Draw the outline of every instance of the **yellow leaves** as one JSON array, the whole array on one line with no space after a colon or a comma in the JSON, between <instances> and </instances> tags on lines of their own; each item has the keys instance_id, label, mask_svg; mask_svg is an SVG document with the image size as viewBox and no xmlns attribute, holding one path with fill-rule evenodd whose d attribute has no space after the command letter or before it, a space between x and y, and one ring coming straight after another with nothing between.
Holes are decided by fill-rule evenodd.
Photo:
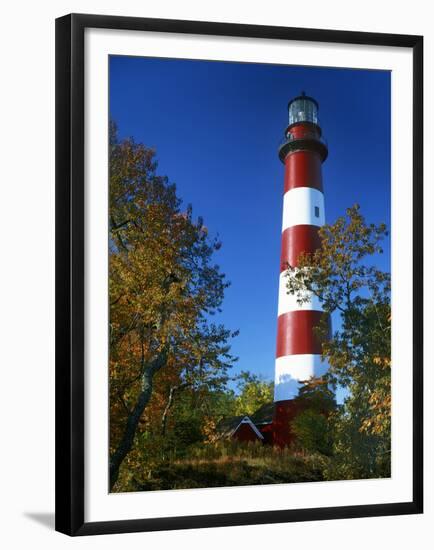
<instances>
[{"instance_id":1,"label":"yellow leaves","mask_svg":"<svg viewBox=\"0 0 434 550\"><path fill-rule=\"evenodd\" d=\"M243 373L244 378L241 385L241 393L236 397L235 406L235 415L253 415L260 407L266 403L272 402L273 398L273 387L269 382L261 380L257 377L247 372Z\"/></svg>"},{"instance_id":2,"label":"yellow leaves","mask_svg":"<svg viewBox=\"0 0 434 550\"><path fill-rule=\"evenodd\" d=\"M385 368L390 368L391 363L390 358L386 357L383 357L375 356L372 360L374 364L380 367Z\"/></svg>"},{"instance_id":3,"label":"yellow leaves","mask_svg":"<svg viewBox=\"0 0 434 550\"><path fill-rule=\"evenodd\" d=\"M370 410L369 416L362 421L360 431L369 434L381 436L389 434L391 425L391 404L390 381L390 376L381 378L375 389L370 395L368 399ZM379 365L383 365L385 361L379 361Z\"/></svg>"},{"instance_id":4,"label":"yellow leaves","mask_svg":"<svg viewBox=\"0 0 434 550\"><path fill-rule=\"evenodd\" d=\"M217 422L216 422L215 418L205 416L202 426L202 432L204 436L204 443L207 444L214 443L218 440L218 435L216 431Z\"/></svg>"}]
</instances>

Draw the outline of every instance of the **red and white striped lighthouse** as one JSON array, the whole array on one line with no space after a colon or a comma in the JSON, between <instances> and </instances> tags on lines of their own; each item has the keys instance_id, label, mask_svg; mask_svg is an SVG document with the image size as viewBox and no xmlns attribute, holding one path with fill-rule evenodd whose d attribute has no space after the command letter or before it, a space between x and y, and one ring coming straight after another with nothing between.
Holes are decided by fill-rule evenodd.
<instances>
[{"instance_id":1,"label":"red and white striped lighthouse","mask_svg":"<svg viewBox=\"0 0 434 550\"><path fill-rule=\"evenodd\" d=\"M315 335L314 328L319 322L323 313L319 300L313 296L306 304L298 305L296 296L287 294L287 279L285 275L288 264L296 268L300 252L313 253L320 245L318 230L325 223L324 198L322 179L322 163L327 157L328 149L321 137L321 129L318 122L318 103L312 98L303 94L293 99L288 104L289 124L285 131L285 140L279 151L279 156L285 167L279 289L275 379L273 431L273 442L282 447L291 441L290 421L298 411L296 398L302 381L307 380L311 377L320 377L326 372L327 366L321 359L321 344Z\"/></svg>"}]
</instances>

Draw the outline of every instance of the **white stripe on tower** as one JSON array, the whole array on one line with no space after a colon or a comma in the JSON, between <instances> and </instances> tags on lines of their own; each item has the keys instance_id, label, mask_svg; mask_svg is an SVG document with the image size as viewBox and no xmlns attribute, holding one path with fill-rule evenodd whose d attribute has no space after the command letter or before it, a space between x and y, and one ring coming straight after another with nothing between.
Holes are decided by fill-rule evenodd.
<instances>
[{"instance_id":1,"label":"white stripe on tower","mask_svg":"<svg viewBox=\"0 0 434 550\"><path fill-rule=\"evenodd\" d=\"M296 295L288 293L287 284L288 286L288 276L286 271L280 272L279 281L278 315L278 316L288 312L300 310L311 310L322 311L322 305L318 297L308 292L303 293L303 299L302 304L298 303L298 299ZM304 301L304 297L309 298L309 301Z\"/></svg>"},{"instance_id":2,"label":"white stripe on tower","mask_svg":"<svg viewBox=\"0 0 434 550\"><path fill-rule=\"evenodd\" d=\"M281 401L290 399L289 395L294 397L298 394L299 386L299 380L306 380L313 376L319 377L327 373L328 365L321 360L321 355L313 354L296 354L277 358L275 365L275 374L277 383L275 389L274 401Z\"/></svg>"},{"instance_id":3,"label":"white stripe on tower","mask_svg":"<svg viewBox=\"0 0 434 550\"><path fill-rule=\"evenodd\" d=\"M290 227L298 225L306 225L321 226L325 224L324 205L324 197L323 193L317 189L309 187L297 187L285 192L283 200L283 216L282 231Z\"/></svg>"}]
</instances>

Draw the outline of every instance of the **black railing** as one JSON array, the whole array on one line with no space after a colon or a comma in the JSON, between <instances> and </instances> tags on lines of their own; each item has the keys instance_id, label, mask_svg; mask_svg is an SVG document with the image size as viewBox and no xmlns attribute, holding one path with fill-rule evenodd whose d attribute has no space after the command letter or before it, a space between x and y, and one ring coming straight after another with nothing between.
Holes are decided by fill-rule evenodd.
<instances>
[{"instance_id":1,"label":"black railing","mask_svg":"<svg viewBox=\"0 0 434 550\"><path fill-rule=\"evenodd\" d=\"M312 132L311 133L307 133L301 136L295 136L289 132L288 134L279 140L278 145L280 147L286 143L295 141L312 140L316 140L323 144L328 150L328 144L327 139L322 136L320 136L316 133Z\"/></svg>"},{"instance_id":2,"label":"black railing","mask_svg":"<svg viewBox=\"0 0 434 550\"><path fill-rule=\"evenodd\" d=\"M317 151L321 156L323 162L328 157L328 145L327 140L316 132L307 132L302 135L295 135L289 132L284 138L280 140L279 147L279 156L282 162L283 162L289 152L293 152L299 150L308 149Z\"/></svg>"}]
</instances>

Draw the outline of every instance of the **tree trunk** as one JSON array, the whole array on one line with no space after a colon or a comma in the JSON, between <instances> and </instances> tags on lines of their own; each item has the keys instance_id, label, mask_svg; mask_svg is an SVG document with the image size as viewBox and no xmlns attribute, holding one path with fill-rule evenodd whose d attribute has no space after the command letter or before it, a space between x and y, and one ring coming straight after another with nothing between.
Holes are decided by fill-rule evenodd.
<instances>
[{"instance_id":1,"label":"tree trunk","mask_svg":"<svg viewBox=\"0 0 434 550\"><path fill-rule=\"evenodd\" d=\"M139 422L141 416L152 395L152 390L153 378L156 372L162 368L167 363L167 350L163 350L157 357L148 367L144 369L142 376L142 388L137 400L136 404L128 417L125 429L121 440L116 450L110 457L110 489L111 491L118 478L120 466L132 447Z\"/></svg>"},{"instance_id":2,"label":"tree trunk","mask_svg":"<svg viewBox=\"0 0 434 550\"><path fill-rule=\"evenodd\" d=\"M173 405L175 393L192 385L188 383L183 383L176 386L172 386L170 389L168 400L165 408L162 415L161 424L161 435L165 437L167 426L167 422L168 414Z\"/></svg>"},{"instance_id":3,"label":"tree trunk","mask_svg":"<svg viewBox=\"0 0 434 550\"><path fill-rule=\"evenodd\" d=\"M175 392L180 387L178 386L172 386L170 389L168 400L165 408L162 415L161 424L161 432L162 436L165 436L166 432L167 422L167 418L169 411L172 406Z\"/></svg>"}]
</instances>

